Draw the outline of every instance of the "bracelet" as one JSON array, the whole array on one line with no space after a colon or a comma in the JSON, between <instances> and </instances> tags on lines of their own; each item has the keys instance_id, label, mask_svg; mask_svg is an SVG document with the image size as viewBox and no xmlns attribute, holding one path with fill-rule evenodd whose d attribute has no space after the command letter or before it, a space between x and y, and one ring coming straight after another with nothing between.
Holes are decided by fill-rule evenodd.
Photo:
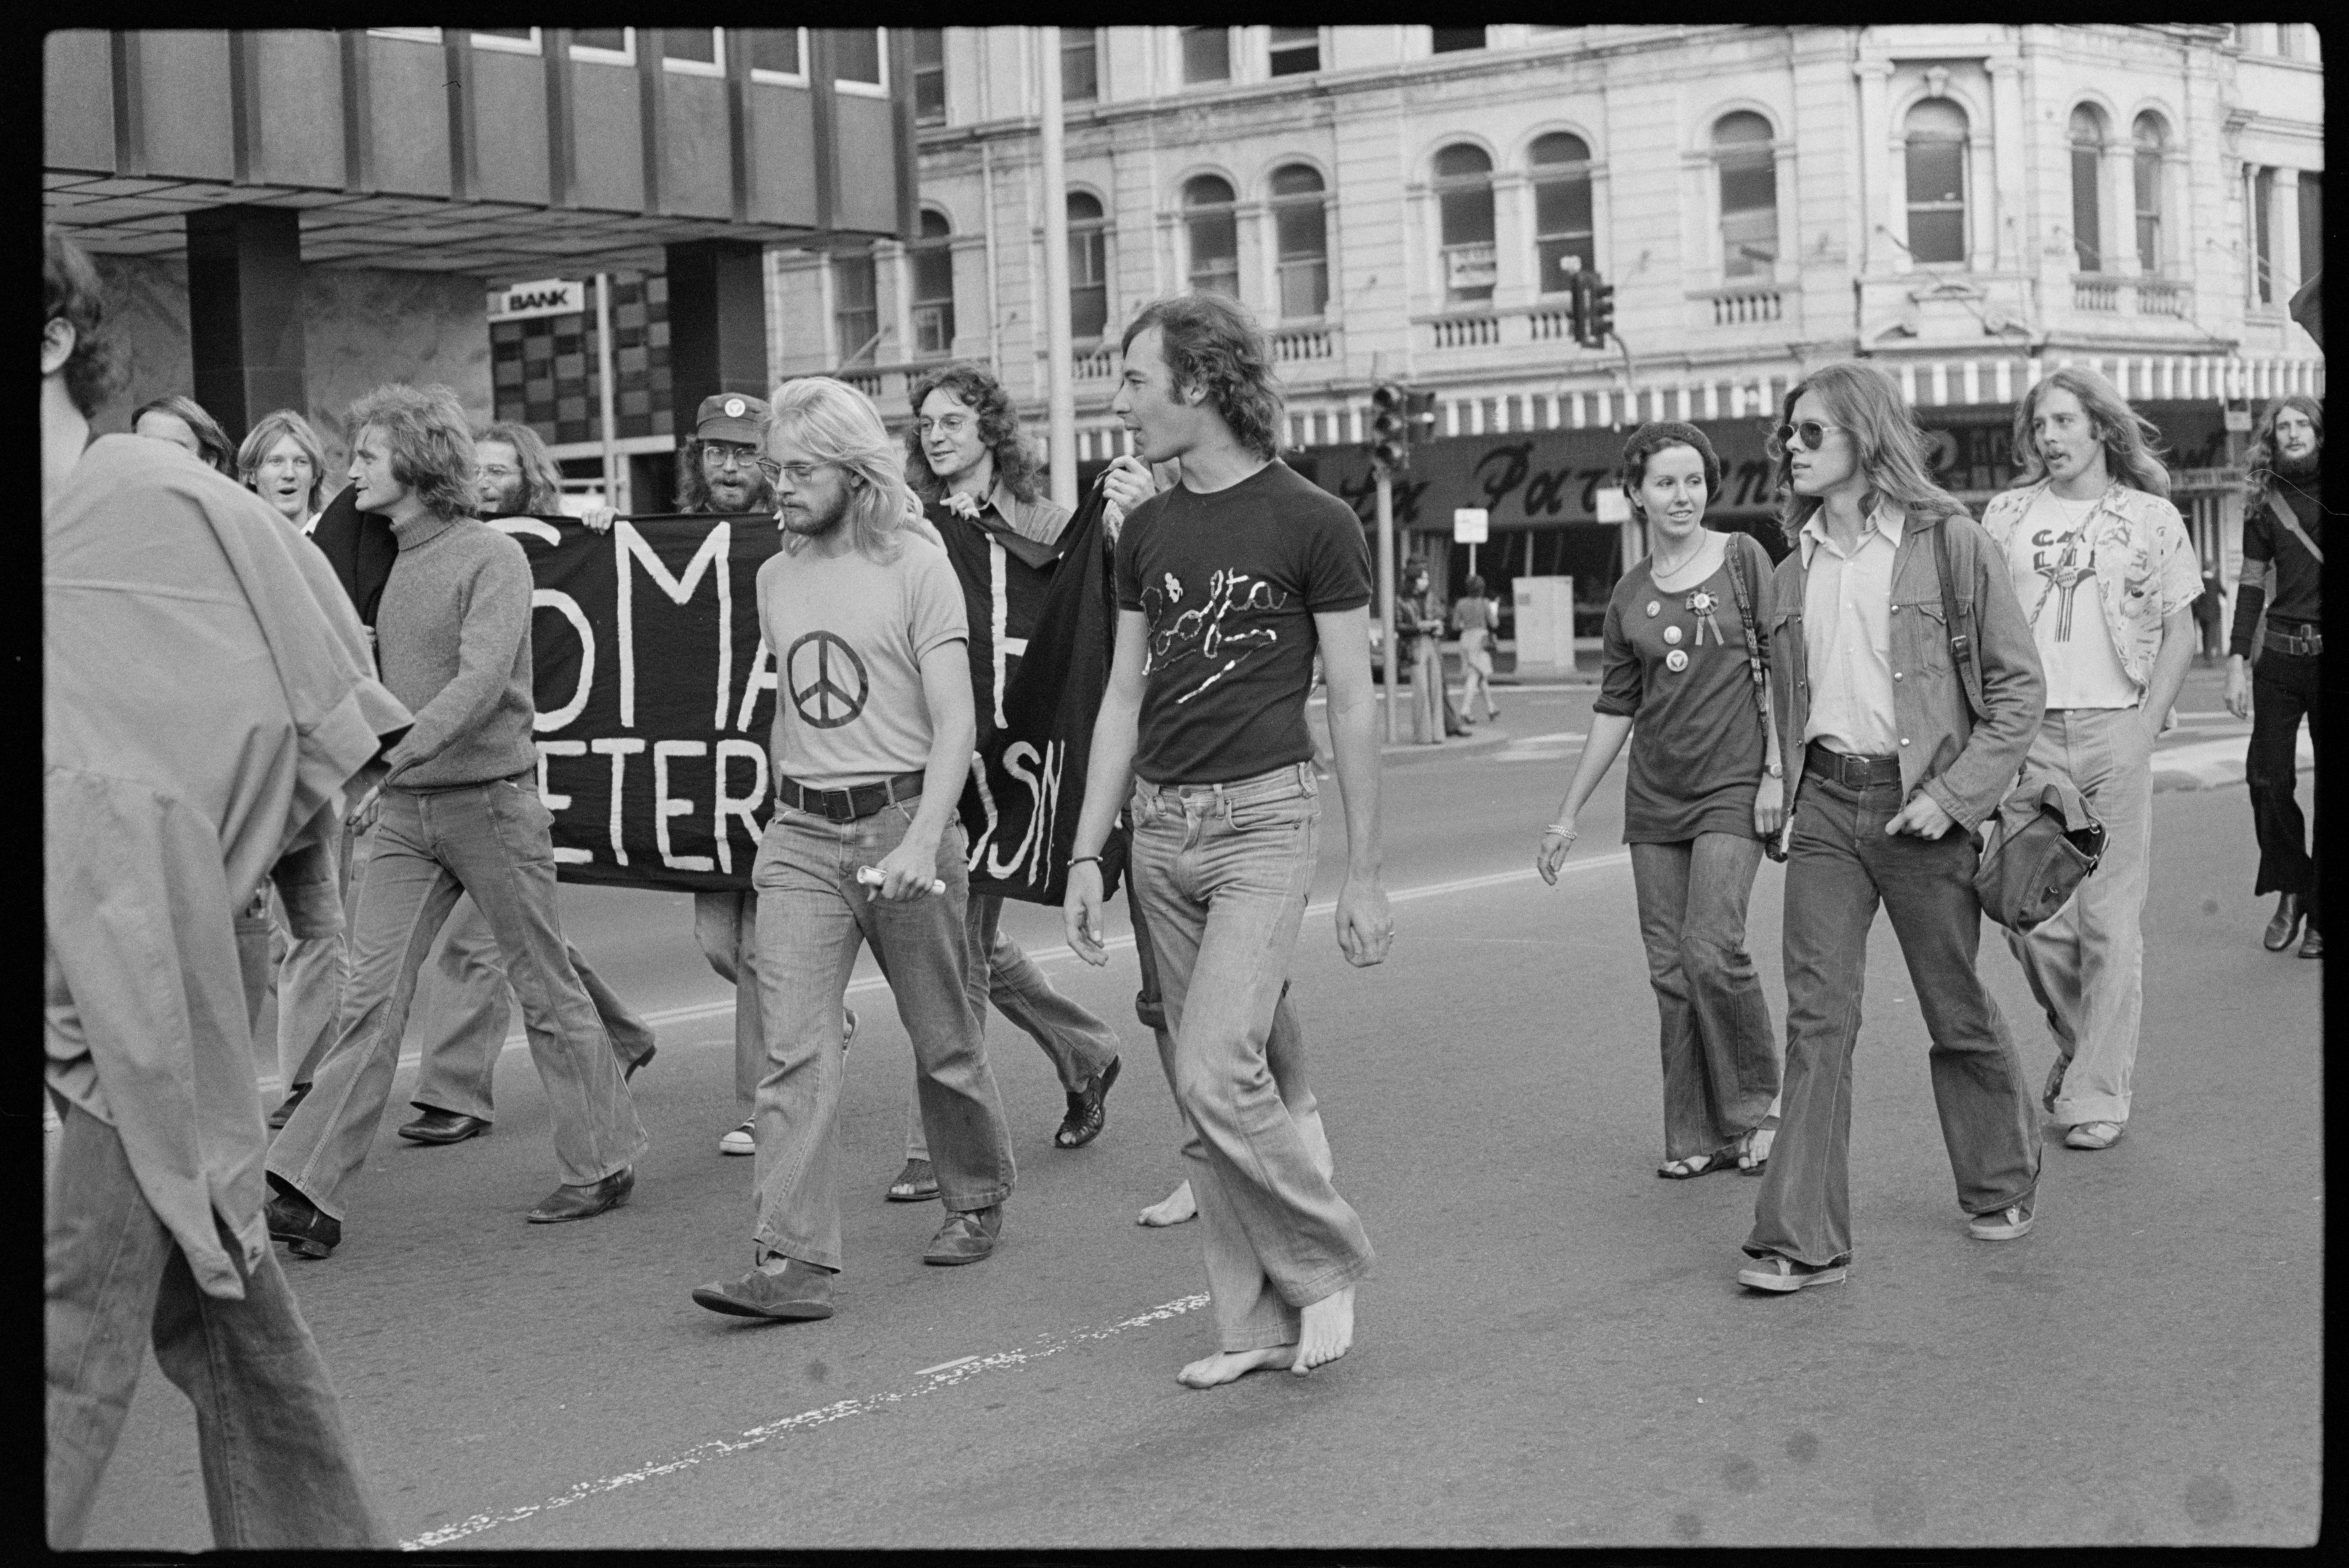
<instances>
[{"instance_id":1,"label":"bracelet","mask_svg":"<svg viewBox=\"0 0 2349 1568\"><path fill-rule=\"evenodd\" d=\"M1097 854L1092 855L1071 856L1068 863L1071 869L1078 864L1088 863L1101 864L1102 857Z\"/></svg>"},{"instance_id":2,"label":"bracelet","mask_svg":"<svg viewBox=\"0 0 2349 1568\"><path fill-rule=\"evenodd\" d=\"M1578 839L1578 831L1557 823L1552 823L1547 828L1546 832L1557 834L1571 841Z\"/></svg>"}]
</instances>

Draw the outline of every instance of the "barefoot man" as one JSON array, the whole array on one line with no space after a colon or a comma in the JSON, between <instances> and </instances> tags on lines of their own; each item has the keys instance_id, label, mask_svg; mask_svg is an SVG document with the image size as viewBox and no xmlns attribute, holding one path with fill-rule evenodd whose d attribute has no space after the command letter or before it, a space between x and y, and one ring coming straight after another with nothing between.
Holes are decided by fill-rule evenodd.
<instances>
[{"instance_id":1,"label":"barefoot man","mask_svg":"<svg viewBox=\"0 0 2349 1568\"><path fill-rule=\"evenodd\" d=\"M1212 293L1160 301L1144 309L1125 334L1121 387L1112 406L1149 463L1181 459L1181 483L1142 504L1125 522L1116 547L1117 630L1110 681L1097 724L1064 911L1071 947L1093 965L1104 963L1098 856L1123 803L1133 826L1132 869L1149 925L1168 1026L1164 1068L1195 1139L1185 1161L1199 1210L1220 1351L1182 1368L1181 1382L1206 1388L1265 1367L1305 1372L1345 1354L1352 1341L1354 1288L1373 1260L1360 1218L1331 1185L1328 1143L1297 1119L1304 1098L1299 1054L1266 1052L1315 868L1319 798L1304 712L1316 648L1322 654L1350 857L1335 920L1340 949L1356 966L1380 963L1392 937L1380 856L1366 611L1371 590L1361 530L1351 510L1277 460L1280 401L1263 335L1237 305Z\"/></svg>"}]
</instances>

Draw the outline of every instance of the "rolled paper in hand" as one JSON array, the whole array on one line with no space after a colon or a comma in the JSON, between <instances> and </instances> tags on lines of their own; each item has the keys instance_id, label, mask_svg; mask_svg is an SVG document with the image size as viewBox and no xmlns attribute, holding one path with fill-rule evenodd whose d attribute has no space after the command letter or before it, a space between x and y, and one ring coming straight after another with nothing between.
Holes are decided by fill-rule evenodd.
<instances>
[{"instance_id":1,"label":"rolled paper in hand","mask_svg":"<svg viewBox=\"0 0 2349 1568\"><path fill-rule=\"evenodd\" d=\"M868 865L858 868L855 879L861 885L880 886L885 881L885 874L876 867ZM944 894L947 886L942 880L934 879L929 885L929 892L934 894Z\"/></svg>"}]
</instances>

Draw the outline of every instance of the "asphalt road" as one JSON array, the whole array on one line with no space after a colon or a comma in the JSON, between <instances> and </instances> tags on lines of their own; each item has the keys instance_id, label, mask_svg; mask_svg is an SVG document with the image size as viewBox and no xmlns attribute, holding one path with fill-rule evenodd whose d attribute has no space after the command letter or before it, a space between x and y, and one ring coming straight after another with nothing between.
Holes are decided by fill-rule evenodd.
<instances>
[{"instance_id":1,"label":"asphalt road","mask_svg":"<svg viewBox=\"0 0 2349 1568\"><path fill-rule=\"evenodd\" d=\"M1504 739L1407 756L1386 771L1387 872L1400 933L1385 965L1350 971L1322 906L1309 916L1294 972L1339 1173L1380 1252L1350 1357L1309 1378L1269 1372L1208 1393L1178 1387L1174 1369L1212 1348L1195 1226L1148 1232L1133 1216L1176 1180L1177 1117L1133 1010L1131 954L1096 972L1061 954L1054 913L1015 905L1005 922L1068 991L1117 1023L1134 1057L1093 1147L1053 1150L1061 1099L1044 1057L998 1017L988 1031L1021 1171L997 1256L963 1270L919 1263L938 1211L880 1201L900 1161L911 1052L883 994L865 988L844 1103L846 1262L831 1321L768 1326L707 1314L686 1293L748 1263L750 1163L715 1151L732 1114L728 990L698 958L684 897L567 888L565 926L614 984L662 1023L660 1058L635 1086L654 1144L627 1207L578 1226L525 1227L520 1216L554 1181L543 1097L520 1049L504 1057L495 1133L449 1150L406 1146L385 1125L334 1258L288 1264L392 1529L406 1544L458 1548L1257 1545L2309 1543L2319 1527L2322 1204L2320 965L2260 949L2248 810L2240 783L2158 795L2143 1047L2129 1136L2098 1155L2049 1146L2035 1232L2002 1246L1966 1238L1929 1096L1923 1029L1888 927L1872 937L1852 1143L1857 1259L1848 1284L1781 1298L1733 1284L1754 1185L1740 1176L1663 1183L1654 1029L1610 779L1558 890L1528 869L1590 716L1588 690L1502 691ZM190 1408L150 1361L86 1544L193 1550L208 1544ZM1986 924L1984 962L2035 1080L2053 1051L2002 935ZM2198 676L2167 752L2240 747L2209 678ZM1764 866L1750 935L1778 1020L1780 870ZM1332 800L1317 899L1335 895L1343 847Z\"/></svg>"}]
</instances>

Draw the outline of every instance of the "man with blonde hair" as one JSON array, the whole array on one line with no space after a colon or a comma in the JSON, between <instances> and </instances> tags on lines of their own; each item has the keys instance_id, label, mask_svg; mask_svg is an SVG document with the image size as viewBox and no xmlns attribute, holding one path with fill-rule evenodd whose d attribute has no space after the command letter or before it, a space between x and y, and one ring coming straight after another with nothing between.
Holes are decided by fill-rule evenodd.
<instances>
[{"instance_id":1,"label":"man with blonde hair","mask_svg":"<svg viewBox=\"0 0 2349 1568\"><path fill-rule=\"evenodd\" d=\"M899 453L870 400L839 381L816 377L787 383L775 393L759 466L775 488L783 547L761 568L756 585L761 628L776 658L777 704L771 745L777 799L754 865L760 1000L768 1065L757 1096L755 1265L739 1278L699 1286L692 1299L712 1312L773 1320L830 1317L833 1277L840 1269L838 1110L843 1071L842 998L860 943L870 942L889 981L916 1057L921 1109L947 1219L924 1257L937 1266L974 1263L992 1253L1015 1174L1009 1132L968 990L974 954L968 928L968 844L956 810L976 737L964 597L947 553L905 484Z\"/></svg>"}]
</instances>

